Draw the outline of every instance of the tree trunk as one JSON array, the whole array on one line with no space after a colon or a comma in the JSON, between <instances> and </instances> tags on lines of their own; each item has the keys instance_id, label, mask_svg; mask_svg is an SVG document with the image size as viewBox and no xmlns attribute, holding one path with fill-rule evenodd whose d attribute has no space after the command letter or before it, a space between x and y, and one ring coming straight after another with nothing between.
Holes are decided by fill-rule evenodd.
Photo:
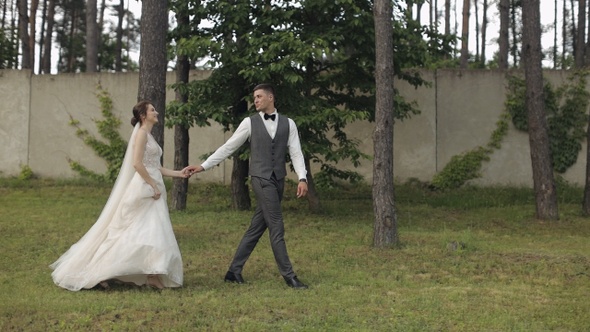
<instances>
[{"instance_id":1,"label":"tree trunk","mask_svg":"<svg viewBox=\"0 0 590 332\"><path fill-rule=\"evenodd\" d=\"M76 34L78 28L77 23L78 25L78 16L79 14L77 8L73 8L69 10L70 17L69 36L68 42L69 42L68 46L70 51L67 54L66 64L65 68L68 73L74 72L75 59L74 46L74 37ZM63 26L67 28L66 20L67 15L68 17L67 11L64 15L64 19Z\"/></svg>"},{"instance_id":2,"label":"tree trunk","mask_svg":"<svg viewBox=\"0 0 590 332\"><path fill-rule=\"evenodd\" d=\"M421 9L424 3L422 2L417 2L416 5L417 5L416 16L416 21L420 23L421 23Z\"/></svg>"},{"instance_id":3,"label":"tree trunk","mask_svg":"<svg viewBox=\"0 0 590 332\"><path fill-rule=\"evenodd\" d=\"M393 80L394 76L393 57L392 6L390 0L375 0L374 4L376 55L376 66L375 70L376 90L375 129L373 139L374 146L373 179L372 191L373 201L373 208L375 216L373 245L377 247L384 247L398 244L397 222L393 178L393 143L394 109L394 91Z\"/></svg>"},{"instance_id":4,"label":"tree trunk","mask_svg":"<svg viewBox=\"0 0 590 332\"><path fill-rule=\"evenodd\" d=\"M37 26L36 21L37 13L39 2L39 0L31 0L30 4L29 25L29 34L30 56L30 63L34 72L34 64L36 56L35 57L36 49L36 30Z\"/></svg>"},{"instance_id":5,"label":"tree trunk","mask_svg":"<svg viewBox=\"0 0 590 332\"><path fill-rule=\"evenodd\" d=\"M451 10L450 12L451 5L450 0L445 0L444 9L444 15L445 19L444 32L445 36L450 36L451 34L450 25L451 27ZM444 58L449 60L450 56L450 55L445 53Z\"/></svg>"},{"instance_id":6,"label":"tree trunk","mask_svg":"<svg viewBox=\"0 0 590 332\"><path fill-rule=\"evenodd\" d=\"M31 51L30 38L28 30L29 19L28 14L28 0L17 0L17 2L19 17L18 23L19 29L19 36L21 44L22 59L21 60L21 69L31 69L32 67Z\"/></svg>"},{"instance_id":7,"label":"tree trunk","mask_svg":"<svg viewBox=\"0 0 590 332\"><path fill-rule=\"evenodd\" d=\"M499 43L499 48L498 63L499 69L508 69L509 41L509 22L510 18L509 14L510 4L510 0L500 0L499 4L500 28L498 41Z\"/></svg>"},{"instance_id":8,"label":"tree trunk","mask_svg":"<svg viewBox=\"0 0 590 332\"><path fill-rule=\"evenodd\" d=\"M526 85L526 106L527 110L529 139L533 176L536 206L536 217L545 220L558 220L557 198L551 158L547 123L546 119L543 89L540 13L539 0L529 0L523 2L523 39L522 43Z\"/></svg>"},{"instance_id":9,"label":"tree trunk","mask_svg":"<svg viewBox=\"0 0 590 332\"><path fill-rule=\"evenodd\" d=\"M249 210L251 207L251 201L249 193L249 189L247 183L248 176L249 170L249 160L242 160L238 157L240 153L236 153L233 157L233 163L231 179L232 201L232 208L236 210Z\"/></svg>"},{"instance_id":10,"label":"tree trunk","mask_svg":"<svg viewBox=\"0 0 590 332\"><path fill-rule=\"evenodd\" d=\"M174 126L174 169L181 169L189 165L189 146L190 138L188 129L180 124ZM174 178L171 190L171 201L172 209L177 210L182 210L186 209L188 186L189 179L181 178Z\"/></svg>"},{"instance_id":11,"label":"tree trunk","mask_svg":"<svg viewBox=\"0 0 590 332\"><path fill-rule=\"evenodd\" d=\"M575 13L575 9L574 11L575 5L574 0L570 0L571 8L571 38L573 47L573 51L572 55L574 56L574 65L575 63L575 55L577 47L577 31Z\"/></svg>"},{"instance_id":12,"label":"tree trunk","mask_svg":"<svg viewBox=\"0 0 590 332\"><path fill-rule=\"evenodd\" d=\"M6 28L6 24L7 20L6 19L8 8L7 0L2 0L2 6L1 4L2 12L2 18L0 22L0 29L4 32Z\"/></svg>"},{"instance_id":13,"label":"tree trunk","mask_svg":"<svg viewBox=\"0 0 590 332\"><path fill-rule=\"evenodd\" d=\"M47 74L51 73L51 57L52 41L53 29L55 21L54 17L55 15L55 0L49 0L47 13L46 18L47 25L43 45L42 66L41 64L40 72L47 73Z\"/></svg>"},{"instance_id":14,"label":"tree trunk","mask_svg":"<svg viewBox=\"0 0 590 332\"><path fill-rule=\"evenodd\" d=\"M141 25L141 36L139 66L139 78L138 101L143 100L150 100L159 114L158 117L159 123L155 125L152 131L153 136L161 147L164 148L165 109L167 57L167 39L166 41L168 26L168 0L145 0L142 2Z\"/></svg>"},{"instance_id":15,"label":"tree trunk","mask_svg":"<svg viewBox=\"0 0 590 332\"><path fill-rule=\"evenodd\" d=\"M450 0L445 0L445 22L444 33L446 36L450 36L451 32L450 28L451 24L451 17L450 13L451 13L450 7L451 9L451 4Z\"/></svg>"},{"instance_id":16,"label":"tree trunk","mask_svg":"<svg viewBox=\"0 0 590 332\"><path fill-rule=\"evenodd\" d=\"M578 0L579 5L578 12L578 16L577 41L575 51L575 64L577 68L581 68L585 66L585 61L586 35L586 0Z\"/></svg>"},{"instance_id":17,"label":"tree trunk","mask_svg":"<svg viewBox=\"0 0 590 332\"><path fill-rule=\"evenodd\" d=\"M557 51L558 43L557 45L558 27L558 0L555 0L554 15L554 22L553 27L554 31L554 35L553 56L553 69L557 69L558 61L557 55Z\"/></svg>"},{"instance_id":18,"label":"tree trunk","mask_svg":"<svg viewBox=\"0 0 590 332\"><path fill-rule=\"evenodd\" d=\"M98 72L98 24L97 20L98 16L97 9L97 0L87 0L86 3L86 72Z\"/></svg>"},{"instance_id":19,"label":"tree trunk","mask_svg":"<svg viewBox=\"0 0 590 332\"><path fill-rule=\"evenodd\" d=\"M516 4L517 0L511 0L510 13L511 17L510 24L512 35L511 53L513 61L513 67L520 67L518 56L518 40L517 29L516 8Z\"/></svg>"},{"instance_id":20,"label":"tree trunk","mask_svg":"<svg viewBox=\"0 0 590 332\"><path fill-rule=\"evenodd\" d=\"M115 59L115 72L122 72L122 49L123 45L122 41L123 37L123 24L125 16L124 0L121 0L119 5L117 6L118 18L118 22L116 32L116 36Z\"/></svg>"},{"instance_id":21,"label":"tree trunk","mask_svg":"<svg viewBox=\"0 0 590 332\"><path fill-rule=\"evenodd\" d=\"M43 49L45 34L46 21L47 13L48 0L43 0L43 7L41 21L40 27L41 27L39 43L39 54L38 69L39 67L38 73L42 75L43 67Z\"/></svg>"},{"instance_id":22,"label":"tree trunk","mask_svg":"<svg viewBox=\"0 0 590 332\"><path fill-rule=\"evenodd\" d=\"M590 22L589 24L590 18L590 8L586 8L586 20L585 18L587 32L586 37L587 37L584 48L585 49L584 54L585 52L584 61L584 65L586 66L590 65ZM590 7L590 1L586 1L587 6Z\"/></svg>"},{"instance_id":23,"label":"tree trunk","mask_svg":"<svg viewBox=\"0 0 590 332\"><path fill-rule=\"evenodd\" d=\"M486 54L487 30L488 19L487 16L489 7L488 4L488 0L483 0L483 13L481 33L481 64L482 68L484 68L486 64Z\"/></svg>"},{"instance_id":24,"label":"tree trunk","mask_svg":"<svg viewBox=\"0 0 590 332\"><path fill-rule=\"evenodd\" d=\"M232 208L236 210L249 210L251 207L251 200L247 183L249 172L249 160L242 160L238 157L245 152L249 144L245 144L234 153L231 178L232 200ZM245 91L236 91L234 105L232 108L232 117L235 119L241 119L248 111L248 103L244 97ZM236 86L239 87L247 86L246 82L242 82ZM241 78L236 78L235 82L241 81Z\"/></svg>"},{"instance_id":25,"label":"tree trunk","mask_svg":"<svg viewBox=\"0 0 590 332\"><path fill-rule=\"evenodd\" d=\"M478 0L473 0L475 15L475 34L476 48L475 46L476 51L475 60L476 64L480 62L480 30L479 15L479 11Z\"/></svg>"},{"instance_id":26,"label":"tree trunk","mask_svg":"<svg viewBox=\"0 0 590 332\"><path fill-rule=\"evenodd\" d=\"M188 128L181 124L174 125L174 169L181 169L189 165L189 146L190 138ZM174 178L171 193L171 205L173 210L182 210L186 209L188 185L188 179L182 178ZM189 58L185 55L177 55L176 72L176 84L188 84L189 80L190 66ZM176 14L176 18L179 25L189 26L190 22L187 5L183 8L178 10ZM124 10L124 1L122 0L118 8L119 24L117 30L117 43L119 58L119 63L121 49L119 45L120 41L122 26L122 22ZM188 101L188 93L183 93L184 89L177 89L175 92L176 101L185 105Z\"/></svg>"},{"instance_id":27,"label":"tree trunk","mask_svg":"<svg viewBox=\"0 0 590 332\"><path fill-rule=\"evenodd\" d=\"M311 212L316 213L322 211L320 198L316 186L315 188L315 183L313 175L311 171L311 165L309 159L304 157L304 162L307 172L308 191L307 195L308 207Z\"/></svg>"},{"instance_id":28,"label":"tree trunk","mask_svg":"<svg viewBox=\"0 0 590 332\"><path fill-rule=\"evenodd\" d=\"M587 144L586 169L586 175L584 193L582 208L585 215L590 215L590 144ZM590 142L590 116L588 120L587 137L587 142Z\"/></svg>"},{"instance_id":29,"label":"tree trunk","mask_svg":"<svg viewBox=\"0 0 590 332\"><path fill-rule=\"evenodd\" d=\"M440 21L439 13L438 8L439 7L438 0L434 0L434 25L433 29L438 29Z\"/></svg>"},{"instance_id":30,"label":"tree trunk","mask_svg":"<svg viewBox=\"0 0 590 332\"><path fill-rule=\"evenodd\" d=\"M436 1L430 1L430 8L428 12L429 13L428 26L431 28L429 29L435 30L436 28Z\"/></svg>"},{"instance_id":31,"label":"tree trunk","mask_svg":"<svg viewBox=\"0 0 590 332\"><path fill-rule=\"evenodd\" d=\"M470 4L470 0L463 0L462 22L461 49L460 64L460 68L466 69L468 65L469 55L469 26Z\"/></svg>"},{"instance_id":32,"label":"tree trunk","mask_svg":"<svg viewBox=\"0 0 590 332\"><path fill-rule=\"evenodd\" d=\"M567 45L567 41L568 37L567 30L568 30L567 25L568 20L567 15L567 10L566 1L564 0L563 3L563 9L562 14L563 18L562 23L563 21L562 30L562 54L561 65L561 69L567 69L566 67Z\"/></svg>"}]
</instances>

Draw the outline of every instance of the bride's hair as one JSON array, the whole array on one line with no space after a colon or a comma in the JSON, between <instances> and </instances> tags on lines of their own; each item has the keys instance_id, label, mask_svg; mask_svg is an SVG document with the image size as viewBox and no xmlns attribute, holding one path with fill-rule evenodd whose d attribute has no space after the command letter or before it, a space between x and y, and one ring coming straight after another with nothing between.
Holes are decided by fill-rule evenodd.
<instances>
[{"instance_id":1,"label":"bride's hair","mask_svg":"<svg viewBox=\"0 0 590 332\"><path fill-rule=\"evenodd\" d=\"M131 125L134 126L139 122L141 125L142 119L141 121L141 117L147 113L148 106L153 104L148 100L144 100L139 102L133 107L133 116L131 119Z\"/></svg>"}]
</instances>

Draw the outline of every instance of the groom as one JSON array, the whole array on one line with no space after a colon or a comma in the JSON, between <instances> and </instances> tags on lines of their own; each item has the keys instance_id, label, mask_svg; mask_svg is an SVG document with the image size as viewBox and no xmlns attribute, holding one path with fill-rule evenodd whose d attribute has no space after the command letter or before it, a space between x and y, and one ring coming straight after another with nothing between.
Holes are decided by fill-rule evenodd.
<instances>
[{"instance_id":1,"label":"groom","mask_svg":"<svg viewBox=\"0 0 590 332\"><path fill-rule=\"evenodd\" d=\"M294 168L299 180L297 191L298 198L306 195L308 190L306 176L306 171L297 128L293 120L284 116L280 116L275 109L275 92L273 86L269 84L260 84L254 88L254 103L258 113L244 119L231 137L204 162L199 166L189 166L184 169L185 172L196 173L212 168L230 156L248 139L250 140L250 160L249 173L251 177L251 184L258 203L249 228L245 233L237 249L225 278L226 282L244 283L241 273L246 262L263 233L268 227L273 253L280 272L288 286L297 289L304 289L308 287L299 280L294 272L288 255L284 238L284 226L281 206L286 174L286 154L289 153Z\"/></svg>"}]
</instances>

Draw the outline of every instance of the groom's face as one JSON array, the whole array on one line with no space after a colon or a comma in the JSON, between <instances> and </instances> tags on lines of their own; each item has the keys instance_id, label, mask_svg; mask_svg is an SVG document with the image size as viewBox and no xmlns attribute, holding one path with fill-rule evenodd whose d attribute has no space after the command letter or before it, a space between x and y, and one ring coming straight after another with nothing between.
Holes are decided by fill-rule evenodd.
<instances>
[{"instance_id":1,"label":"groom's face","mask_svg":"<svg viewBox=\"0 0 590 332\"><path fill-rule=\"evenodd\" d=\"M254 96L253 94L255 107L257 111L261 111L267 113L272 113L274 110L274 99L273 95L264 90L260 89L254 91Z\"/></svg>"}]
</instances>

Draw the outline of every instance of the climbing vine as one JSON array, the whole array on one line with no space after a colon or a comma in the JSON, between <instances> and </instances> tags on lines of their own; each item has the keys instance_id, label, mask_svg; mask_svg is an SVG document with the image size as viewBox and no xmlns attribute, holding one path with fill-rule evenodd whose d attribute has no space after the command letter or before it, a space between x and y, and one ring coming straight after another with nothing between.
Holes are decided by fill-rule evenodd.
<instances>
[{"instance_id":1,"label":"climbing vine","mask_svg":"<svg viewBox=\"0 0 590 332\"><path fill-rule=\"evenodd\" d=\"M585 127L588 122L587 110L590 103L590 94L586 89L586 78L589 72L583 71L577 71L570 76L567 82L556 90L546 81L544 85L544 96L553 166L554 170L559 173L563 173L576 162L584 140L586 136ZM526 92L525 80L515 75L508 77L508 93L505 104L505 108L486 146L479 146L470 151L452 157L450 162L432 180L432 187L442 190L458 188L468 181L481 176L479 172L484 161L488 161L494 150L500 149L502 140L507 134L510 120L519 131L528 131L528 122L525 104Z\"/></svg>"},{"instance_id":2,"label":"climbing vine","mask_svg":"<svg viewBox=\"0 0 590 332\"><path fill-rule=\"evenodd\" d=\"M127 142L122 138L118 130L122 121L113 114L113 102L108 92L102 88L99 83L97 87L98 91L96 95L100 103L101 111L104 120L93 119L101 136L109 142L108 144L100 140L89 134L88 130L82 128L79 121L70 116L70 125L77 127L76 135L82 139L86 145L90 146L94 150L97 155L105 160L107 164L107 170L105 174L99 174L89 169L78 162L68 159L71 169L83 176L102 181L115 182L124 157L127 146Z\"/></svg>"},{"instance_id":3,"label":"climbing vine","mask_svg":"<svg viewBox=\"0 0 590 332\"><path fill-rule=\"evenodd\" d=\"M559 173L564 173L569 168L576 163L582 144L586 137L585 129L588 122L587 111L589 104L590 94L586 89L586 78L589 72L583 71L576 71L569 76L566 83L554 90L550 83L544 82L544 97L553 169ZM507 98L506 107L511 115L514 126L521 131L528 131L528 122L525 104L526 90L524 78L512 76L509 79L509 94Z\"/></svg>"},{"instance_id":4,"label":"climbing vine","mask_svg":"<svg viewBox=\"0 0 590 332\"><path fill-rule=\"evenodd\" d=\"M443 170L435 175L431 183L432 187L438 190L446 190L459 188L469 180L481 177L480 170L484 161L489 161L490 156L494 150L501 148L501 142L508 132L510 115L507 111L504 111L496 123L496 128L491 134L489 142L484 146L479 146L463 154L453 156L450 161L443 169Z\"/></svg>"}]
</instances>

